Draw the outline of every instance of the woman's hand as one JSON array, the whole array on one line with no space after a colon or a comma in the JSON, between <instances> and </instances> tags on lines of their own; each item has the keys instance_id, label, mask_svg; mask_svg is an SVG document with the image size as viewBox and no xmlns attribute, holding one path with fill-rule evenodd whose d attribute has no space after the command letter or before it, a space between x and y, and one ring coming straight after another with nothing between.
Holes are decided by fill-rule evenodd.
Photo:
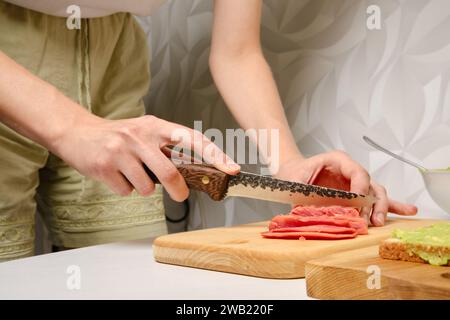
<instances>
[{"instance_id":1,"label":"woman's hand","mask_svg":"<svg viewBox=\"0 0 450 320\"><path fill-rule=\"evenodd\" d=\"M163 153L162 149L168 145L176 145L194 151L207 162L214 165L219 169L229 174L236 174L240 168L215 145L200 133L188 128L150 116L123 120L106 120L93 115L77 103L64 95L53 86L37 77L11 59L0 51L0 121L19 133L38 143L62 159L81 173L106 183L117 194L128 195L134 188L142 195L149 195L154 189L154 184L144 170L143 163L154 173L173 199L180 201L188 197L188 189L183 178L173 164Z\"/></svg>"},{"instance_id":2,"label":"woman's hand","mask_svg":"<svg viewBox=\"0 0 450 320\"><path fill-rule=\"evenodd\" d=\"M173 199L177 201L182 201L188 197L189 191L184 179L174 165L161 149L168 145L176 145L183 148L195 151L196 154L203 156L205 161L212 164L217 168L229 174L237 174L241 168L224 154L221 150L202 134L189 128L159 119L153 116L144 116L139 118L120 120L107 120L96 117L85 118L74 126L66 130L52 145L52 151L81 173L105 183L115 192L122 195L128 195L135 188L140 195L149 195L154 191L155 185L144 170L143 163L154 173Z\"/></svg>"},{"instance_id":3,"label":"woman's hand","mask_svg":"<svg viewBox=\"0 0 450 320\"><path fill-rule=\"evenodd\" d=\"M378 198L378 201L374 204L373 208L363 208L360 215L377 227L384 225L387 213L390 212L402 215L415 215L418 209L412 205L402 203L389 199L385 188L372 180L365 169L344 152L340 151L334 151L332 152L320 154L306 159L299 155L281 164L276 176L281 179L294 181L349 191L360 194L366 195L370 194Z\"/></svg>"}]
</instances>

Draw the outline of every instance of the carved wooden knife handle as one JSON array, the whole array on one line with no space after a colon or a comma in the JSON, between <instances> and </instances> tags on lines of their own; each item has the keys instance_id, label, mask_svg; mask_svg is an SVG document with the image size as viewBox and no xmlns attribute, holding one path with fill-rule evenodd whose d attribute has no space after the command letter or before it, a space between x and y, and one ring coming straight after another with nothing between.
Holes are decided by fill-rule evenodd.
<instances>
[{"instance_id":1,"label":"carved wooden knife handle","mask_svg":"<svg viewBox=\"0 0 450 320\"><path fill-rule=\"evenodd\" d=\"M207 193L213 200L218 201L223 200L226 195L229 179L229 175L209 165L197 164L180 164L175 166L184 178L189 188ZM155 183L160 183L154 173L148 169L148 167L144 165L146 172Z\"/></svg>"}]
</instances>

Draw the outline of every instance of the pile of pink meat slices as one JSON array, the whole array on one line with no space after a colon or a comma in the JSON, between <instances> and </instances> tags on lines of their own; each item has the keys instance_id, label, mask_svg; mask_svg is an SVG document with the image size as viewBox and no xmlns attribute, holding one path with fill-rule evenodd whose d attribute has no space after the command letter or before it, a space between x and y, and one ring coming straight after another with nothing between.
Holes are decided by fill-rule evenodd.
<instances>
[{"instance_id":1,"label":"pile of pink meat slices","mask_svg":"<svg viewBox=\"0 0 450 320\"><path fill-rule=\"evenodd\" d=\"M261 233L264 238L277 239L318 240L330 240L349 239L354 238L358 235L364 235L368 234L368 227L366 221L360 217L358 209L338 206L323 207L301 206L296 206L288 215L278 215L273 218L269 225L269 231Z\"/></svg>"}]
</instances>

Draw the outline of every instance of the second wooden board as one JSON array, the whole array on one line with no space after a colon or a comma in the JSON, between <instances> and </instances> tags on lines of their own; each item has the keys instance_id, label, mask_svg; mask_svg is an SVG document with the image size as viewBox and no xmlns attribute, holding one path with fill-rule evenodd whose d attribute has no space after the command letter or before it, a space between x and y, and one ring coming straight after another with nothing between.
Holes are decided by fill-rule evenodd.
<instances>
[{"instance_id":1,"label":"second wooden board","mask_svg":"<svg viewBox=\"0 0 450 320\"><path fill-rule=\"evenodd\" d=\"M309 296L320 299L443 299L450 299L450 267L434 266L427 264L381 259L378 253L378 246L337 253L323 258L306 262L306 275L307 291Z\"/></svg>"},{"instance_id":2,"label":"second wooden board","mask_svg":"<svg viewBox=\"0 0 450 320\"><path fill-rule=\"evenodd\" d=\"M437 223L431 220L398 219L388 221L386 225L382 227L368 229L370 234L347 240L309 240L305 241L291 240L262 239L260 233L267 230L268 222L230 227L216 228L167 235L157 238L153 244L155 261L171 264L267 278L287 279L292 278L302 278L305 274L305 264L308 260L319 258L338 252L376 245L390 236L393 229L398 228L410 229Z\"/></svg>"}]
</instances>

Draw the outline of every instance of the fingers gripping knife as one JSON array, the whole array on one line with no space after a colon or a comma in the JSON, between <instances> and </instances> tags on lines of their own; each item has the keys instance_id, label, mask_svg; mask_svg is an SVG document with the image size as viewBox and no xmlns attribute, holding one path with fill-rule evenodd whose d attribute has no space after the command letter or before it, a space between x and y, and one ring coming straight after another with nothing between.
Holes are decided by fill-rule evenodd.
<instances>
[{"instance_id":1,"label":"fingers gripping knife","mask_svg":"<svg viewBox=\"0 0 450 320\"><path fill-rule=\"evenodd\" d=\"M229 175L209 165L197 164L179 164L177 168L185 180L189 188L207 193L213 200L220 201L227 197L244 197L290 204L295 205L299 204L304 205L327 206L336 205L359 208L372 206L377 201L375 197L368 195L360 195L346 191L333 189L312 185L282 180L270 177L245 172L241 172L236 175ZM145 167L148 174L155 183L159 183L157 177L146 167Z\"/></svg>"}]
</instances>

